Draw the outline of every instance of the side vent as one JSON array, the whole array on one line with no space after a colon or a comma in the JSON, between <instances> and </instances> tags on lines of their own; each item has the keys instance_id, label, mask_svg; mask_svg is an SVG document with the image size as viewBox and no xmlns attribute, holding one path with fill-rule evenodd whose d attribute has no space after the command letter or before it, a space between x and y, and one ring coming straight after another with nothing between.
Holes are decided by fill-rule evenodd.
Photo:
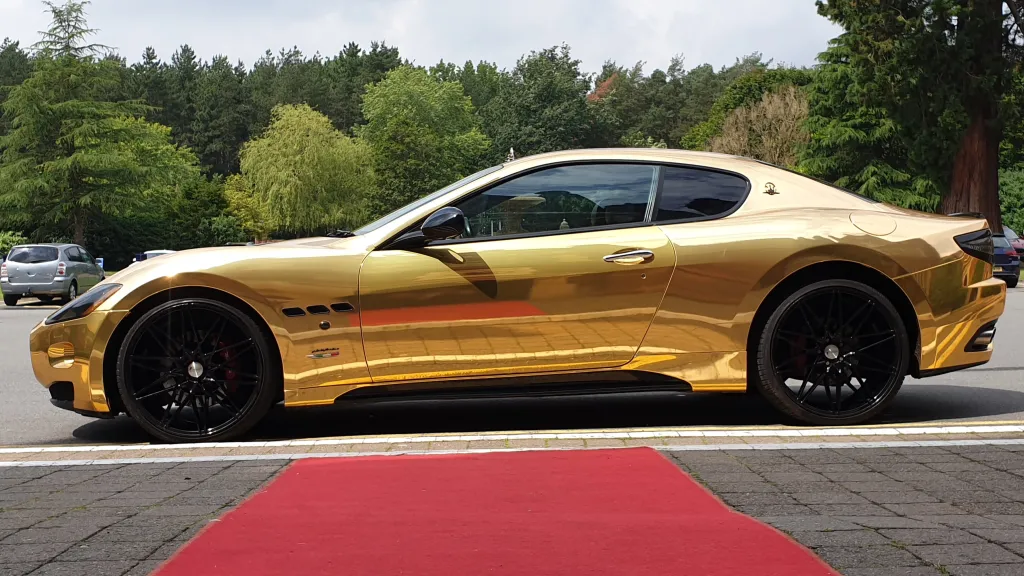
<instances>
[{"instance_id":1,"label":"side vent","mask_svg":"<svg viewBox=\"0 0 1024 576\"><path fill-rule=\"evenodd\" d=\"M306 308L310 315L325 315L330 313L329 309L323 305L314 305Z\"/></svg>"},{"instance_id":2,"label":"side vent","mask_svg":"<svg viewBox=\"0 0 1024 576\"><path fill-rule=\"evenodd\" d=\"M350 303L346 302L341 302L339 303L335 303L331 305L331 309L335 311L340 313L347 312L353 312L354 308Z\"/></svg>"},{"instance_id":3,"label":"side vent","mask_svg":"<svg viewBox=\"0 0 1024 576\"><path fill-rule=\"evenodd\" d=\"M287 317L298 317L305 316L305 311L301 308L287 308L282 310L282 313Z\"/></svg>"}]
</instances>

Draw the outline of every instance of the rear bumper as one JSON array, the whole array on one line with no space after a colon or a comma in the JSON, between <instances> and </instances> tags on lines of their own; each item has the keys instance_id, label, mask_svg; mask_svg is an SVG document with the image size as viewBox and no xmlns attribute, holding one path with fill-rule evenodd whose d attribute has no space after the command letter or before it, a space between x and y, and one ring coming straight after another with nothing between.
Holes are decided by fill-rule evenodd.
<instances>
[{"instance_id":1,"label":"rear bumper","mask_svg":"<svg viewBox=\"0 0 1024 576\"><path fill-rule=\"evenodd\" d=\"M46 283L12 283L8 281L0 282L0 290L4 295L24 297L38 295L48 295L55 296L64 294L66 283L64 278Z\"/></svg>"},{"instance_id":2,"label":"rear bumper","mask_svg":"<svg viewBox=\"0 0 1024 576\"><path fill-rule=\"evenodd\" d=\"M993 326L1004 311L1007 287L1004 281L997 278L989 278L965 287L960 306L949 309L945 314L922 318L920 359L917 377L926 377L984 364L990 360L994 347L994 338L985 339L986 331ZM929 324L924 320L933 320Z\"/></svg>"}]
</instances>

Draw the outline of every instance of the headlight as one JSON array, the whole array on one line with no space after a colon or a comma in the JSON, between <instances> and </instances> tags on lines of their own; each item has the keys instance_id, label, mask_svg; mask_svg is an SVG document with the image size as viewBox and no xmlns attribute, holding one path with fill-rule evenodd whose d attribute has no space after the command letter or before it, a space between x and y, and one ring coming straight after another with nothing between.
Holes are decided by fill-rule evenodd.
<instances>
[{"instance_id":1,"label":"headlight","mask_svg":"<svg viewBox=\"0 0 1024 576\"><path fill-rule=\"evenodd\" d=\"M121 288L121 284L104 284L97 286L82 296L68 303L47 318L45 324L50 325L86 317L97 308L106 300Z\"/></svg>"}]
</instances>

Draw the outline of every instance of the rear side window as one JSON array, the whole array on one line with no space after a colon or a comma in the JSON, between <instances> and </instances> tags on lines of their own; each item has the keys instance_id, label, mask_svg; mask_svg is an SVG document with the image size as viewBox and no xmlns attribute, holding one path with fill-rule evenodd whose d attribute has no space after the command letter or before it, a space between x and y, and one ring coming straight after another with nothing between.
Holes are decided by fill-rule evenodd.
<instances>
[{"instance_id":1,"label":"rear side window","mask_svg":"<svg viewBox=\"0 0 1024 576\"><path fill-rule=\"evenodd\" d=\"M700 169L677 167L667 167L663 169L664 179L655 220L661 222L673 221L704 220L722 216L736 209L744 200L750 187L746 179L736 175Z\"/></svg>"},{"instance_id":2,"label":"rear side window","mask_svg":"<svg viewBox=\"0 0 1024 576\"><path fill-rule=\"evenodd\" d=\"M8 257L8 261L16 263L21 263L30 264L51 262L58 260L58 249L54 247L42 246L29 246L27 247L17 247L12 249Z\"/></svg>"}]
</instances>

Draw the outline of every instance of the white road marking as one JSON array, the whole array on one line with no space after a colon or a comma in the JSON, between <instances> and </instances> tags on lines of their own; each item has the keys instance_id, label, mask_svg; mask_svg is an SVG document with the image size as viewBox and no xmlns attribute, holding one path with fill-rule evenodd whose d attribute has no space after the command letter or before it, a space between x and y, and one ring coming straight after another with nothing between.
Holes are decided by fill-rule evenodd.
<instances>
[{"instance_id":1,"label":"white road marking","mask_svg":"<svg viewBox=\"0 0 1024 576\"><path fill-rule=\"evenodd\" d=\"M763 428L708 430L682 429L635 429L585 432L551 431L528 433L462 434L423 436L402 435L271 441L174 444L82 445L15 447L0 447L0 454L14 454L60 452L85 452L243 448L344 445L378 443L393 444L401 443L422 444L439 441L522 440L553 439L629 439L693 437L735 437L752 438L848 436L890 436L993 433L1024 433L1024 425L955 425L949 426L912 427L785 428Z\"/></svg>"},{"instance_id":2,"label":"white road marking","mask_svg":"<svg viewBox=\"0 0 1024 576\"><path fill-rule=\"evenodd\" d=\"M617 450L638 448L569 448L468 449L462 450L361 452L275 454L271 455L226 455L220 456L127 458L88 460L57 460L0 462L0 468L11 467L114 465L172 463L217 462L273 460L286 460L290 461L317 458L377 457L479 454L506 452L587 450ZM729 444L665 446L650 447L659 451L723 451L746 450L802 450L827 449L898 448L1002 445L1024 445L1024 439L989 439L982 440L859 442L839 443L833 442L801 443Z\"/></svg>"}]
</instances>

